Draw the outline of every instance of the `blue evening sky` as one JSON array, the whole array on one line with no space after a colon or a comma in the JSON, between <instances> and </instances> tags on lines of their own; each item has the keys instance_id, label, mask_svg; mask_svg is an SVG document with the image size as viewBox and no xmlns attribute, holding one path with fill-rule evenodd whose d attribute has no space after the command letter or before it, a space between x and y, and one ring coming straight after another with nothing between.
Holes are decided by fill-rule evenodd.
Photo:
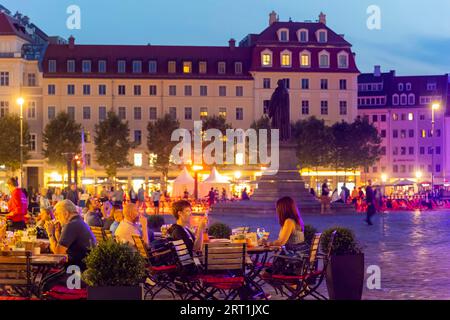
<instances>
[{"instance_id":1,"label":"blue evening sky","mask_svg":"<svg viewBox=\"0 0 450 320\"><path fill-rule=\"evenodd\" d=\"M345 34L346 39L353 44L353 49L357 54L357 63L362 72L372 71L374 65L379 63L384 71L395 69L399 75L426 74L444 74L450 71L450 1L445 0L238 0L43 0L0 0L1 4L14 12L17 10L29 16L33 22L50 35L59 35L66 38L73 33L77 43L88 44L127 44L196 45L227 45L228 39L232 37L239 41L248 33L259 33L267 27L269 11L275 10L279 15L281 21L288 21L291 16L293 21L316 20L320 11L327 13L327 24L339 34ZM66 28L67 7L74 4L81 8L81 30L70 30ZM369 5L378 5L381 9L381 30L369 30L366 25L368 15L366 11Z\"/></svg>"}]
</instances>

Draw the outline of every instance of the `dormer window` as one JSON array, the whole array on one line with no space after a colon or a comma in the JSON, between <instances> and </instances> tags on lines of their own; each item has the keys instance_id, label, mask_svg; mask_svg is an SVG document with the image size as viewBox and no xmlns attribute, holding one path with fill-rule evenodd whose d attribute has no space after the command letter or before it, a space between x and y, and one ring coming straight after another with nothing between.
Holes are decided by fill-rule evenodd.
<instances>
[{"instance_id":1,"label":"dormer window","mask_svg":"<svg viewBox=\"0 0 450 320\"><path fill-rule=\"evenodd\" d=\"M320 43L326 43L327 41L327 31L322 29L323 30L318 30L316 34L317 37L317 41Z\"/></svg>"},{"instance_id":2,"label":"dormer window","mask_svg":"<svg viewBox=\"0 0 450 320\"><path fill-rule=\"evenodd\" d=\"M399 83L398 86L398 91L403 91L404 89L403 83Z\"/></svg>"},{"instance_id":3,"label":"dormer window","mask_svg":"<svg viewBox=\"0 0 450 320\"><path fill-rule=\"evenodd\" d=\"M168 64L168 72L171 73L176 73L176 61L169 61Z\"/></svg>"},{"instance_id":4,"label":"dormer window","mask_svg":"<svg viewBox=\"0 0 450 320\"><path fill-rule=\"evenodd\" d=\"M126 61L124 60L119 60L118 63L118 73L125 73L126 71Z\"/></svg>"},{"instance_id":5,"label":"dormer window","mask_svg":"<svg viewBox=\"0 0 450 320\"><path fill-rule=\"evenodd\" d=\"M142 73L142 61L138 60L134 60L132 64L132 69L133 73Z\"/></svg>"},{"instance_id":6,"label":"dormer window","mask_svg":"<svg viewBox=\"0 0 450 320\"><path fill-rule=\"evenodd\" d=\"M408 104L411 105L415 105L415 95L411 93L411 94L408 95Z\"/></svg>"},{"instance_id":7,"label":"dormer window","mask_svg":"<svg viewBox=\"0 0 450 320\"><path fill-rule=\"evenodd\" d=\"M184 61L186 62L183 62L183 73L187 73L186 74L192 73L192 62L188 61Z\"/></svg>"},{"instance_id":8,"label":"dormer window","mask_svg":"<svg viewBox=\"0 0 450 320\"><path fill-rule=\"evenodd\" d=\"M401 105L407 105L407 96L406 94L402 94L400 97L400 101Z\"/></svg>"},{"instance_id":9,"label":"dormer window","mask_svg":"<svg viewBox=\"0 0 450 320\"><path fill-rule=\"evenodd\" d=\"M303 68L307 68L311 66L311 55L309 51L304 51L300 53L300 66Z\"/></svg>"},{"instance_id":10,"label":"dormer window","mask_svg":"<svg viewBox=\"0 0 450 320\"><path fill-rule=\"evenodd\" d=\"M83 60L82 63L82 72L85 73L90 73L91 71L91 60Z\"/></svg>"},{"instance_id":11,"label":"dormer window","mask_svg":"<svg viewBox=\"0 0 450 320\"><path fill-rule=\"evenodd\" d=\"M235 62L235 74L242 74L243 70L242 62Z\"/></svg>"},{"instance_id":12,"label":"dormer window","mask_svg":"<svg viewBox=\"0 0 450 320\"><path fill-rule=\"evenodd\" d=\"M392 98L392 101L393 105L398 105L399 103L399 96L398 94L394 94Z\"/></svg>"},{"instance_id":13,"label":"dormer window","mask_svg":"<svg viewBox=\"0 0 450 320\"><path fill-rule=\"evenodd\" d=\"M200 61L199 64L199 73L202 74L206 74L207 72L207 62L205 61Z\"/></svg>"},{"instance_id":14,"label":"dormer window","mask_svg":"<svg viewBox=\"0 0 450 320\"><path fill-rule=\"evenodd\" d=\"M149 63L149 73L156 73L157 71L157 61L153 60L150 60Z\"/></svg>"},{"instance_id":15,"label":"dormer window","mask_svg":"<svg viewBox=\"0 0 450 320\"><path fill-rule=\"evenodd\" d=\"M406 91L411 91L412 87L411 83L406 83Z\"/></svg>"},{"instance_id":16,"label":"dormer window","mask_svg":"<svg viewBox=\"0 0 450 320\"><path fill-rule=\"evenodd\" d=\"M284 42L285 42L289 41L289 30L287 29L281 29L279 30L278 31L278 35L279 41Z\"/></svg>"},{"instance_id":17,"label":"dormer window","mask_svg":"<svg viewBox=\"0 0 450 320\"><path fill-rule=\"evenodd\" d=\"M56 60L49 60L48 63L48 72L51 73L55 73L56 71Z\"/></svg>"},{"instance_id":18,"label":"dormer window","mask_svg":"<svg viewBox=\"0 0 450 320\"><path fill-rule=\"evenodd\" d=\"M330 64L330 56L328 52L326 51L321 51L319 54L319 67L322 68L329 68Z\"/></svg>"},{"instance_id":19,"label":"dormer window","mask_svg":"<svg viewBox=\"0 0 450 320\"><path fill-rule=\"evenodd\" d=\"M106 73L106 60L99 60L98 63L98 72L101 73Z\"/></svg>"},{"instance_id":20,"label":"dormer window","mask_svg":"<svg viewBox=\"0 0 450 320\"><path fill-rule=\"evenodd\" d=\"M299 43L300 42L305 43L309 41L308 32L308 30L306 29L300 29L297 34L298 36Z\"/></svg>"},{"instance_id":21,"label":"dormer window","mask_svg":"<svg viewBox=\"0 0 450 320\"><path fill-rule=\"evenodd\" d=\"M270 50L266 50L261 53L261 65L264 67L271 67L272 65L272 52Z\"/></svg>"},{"instance_id":22,"label":"dormer window","mask_svg":"<svg viewBox=\"0 0 450 320\"><path fill-rule=\"evenodd\" d=\"M348 53L344 52L342 52L338 54L338 67L341 68L348 68Z\"/></svg>"},{"instance_id":23,"label":"dormer window","mask_svg":"<svg viewBox=\"0 0 450 320\"><path fill-rule=\"evenodd\" d=\"M222 61L218 63L218 73L221 74L225 74L226 72L226 63Z\"/></svg>"},{"instance_id":24,"label":"dormer window","mask_svg":"<svg viewBox=\"0 0 450 320\"><path fill-rule=\"evenodd\" d=\"M286 50L281 53L281 66L284 67L291 67L291 52L287 50Z\"/></svg>"},{"instance_id":25,"label":"dormer window","mask_svg":"<svg viewBox=\"0 0 450 320\"><path fill-rule=\"evenodd\" d=\"M427 83L427 90L430 91L435 91L437 88L437 84L434 82L429 82L431 83Z\"/></svg>"},{"instance_id":26,"label":"dormer window","mask_svg":"<svg viewBox=\"0 0 450 320\"><path fill-rule=\"evenodd\" d=\"M75 60L68 60L67 63L67 72L71 73L75 72Z\"/></svg>"}]
</instances>

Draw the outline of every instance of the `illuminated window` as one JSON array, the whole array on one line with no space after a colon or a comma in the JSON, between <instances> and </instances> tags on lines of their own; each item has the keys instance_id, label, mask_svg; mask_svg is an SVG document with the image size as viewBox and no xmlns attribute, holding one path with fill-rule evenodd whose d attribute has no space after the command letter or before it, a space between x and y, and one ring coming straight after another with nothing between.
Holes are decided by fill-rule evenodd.
<instances>
[{"instance_id":1,"label":"illuminated window","mask_svg":"<svg viewBox=\"0 0 450 320\"><path fill-rule=\"evenodd\" d=\"M262 65L265 66L271 66L272 64L272 55L268 53L266 53L262 55Z\"/></svg>"},{"instance_id":2,"label":"illuminated window","mask_svg":"<svg viewBox=\"0 0 450 320\"><path fill-rule=\"evenodd\" d=\"M308 53L302 53L301 56L301 67L309 67L310 65L310 54Z\"/></svg>"},{"instance_id":3,"label":"illuminated window","mask_svg":"<svg viewBox=\"0 0 450 320\"><path fill-rule=\"evenodd\" d=\"M398 120L398 114L394 113L392 115L393 120L396 121Z\"/></svg>"},{"instance_id":4,"label":"illuminated window","mask_svg":"<svg viewBox=\"0 0 450 320\"><path fill-rule=\"evenodd\" d=\"M157 159L157 155L152 153L150 154L149 155L149 165L150 167L154 167Z\"/></svg>"},{"instance_id":5,"label":"illuminated window","mask_svg":"<svg viewBox=\"0 0 450 320\"><path fill-rule=\"evenodd\" d=\"M143 162L143 158L142 153L135 153L134 156L134 166L139 167L141 167Z\"/></svg>"},{"instance_id":6,"label":"illuminated window","mask_svg":"<svg viewBox=\"0 0 450 320\"><path fill-rule=\"evenodd\" d=\"M290 67L291 65L291 54L289 53L283 53L281 56L281 65L284 67Z\"/></svg>"},{"instance_id":7,"label":"illuminated window","mask_svg":"<svg viewBox=\"0 0 450 320\"><path fill-rule=\"evenodd\" d=\"M207 118L208 116L208 114L207 107L201 107L200 110L200 118L203 119Z\"/></svg>"},{"instance_id":8,"label":"illuminated window","mask_svg":"<svg viewBox=\"0 0 450 320\"><path fill-rule=\"evenodd\" d=\"M414 120L414 116L413 113L408 113L408 119L409 121L413 121Z\"/></svg>"},{"instance_id":9,"label":"illuminated window","mask_svg":"<svg viewBox=\"0 0 450 320\"><path fill-rule=\"evenodd\" d=\"M220 107L219 110L219 117L221 117L226 118L227 116L227 112L225 107Z\"/></svg>"},{"instance_id":10,"label":"illuminated window","mask_svg":"<svg viewBox=\"0 0 450 320\"><path fill-rule=\"evenodd\" d=\"M192 71L192 62L188 61L187 62L183 62L183 73L191 73Z\"/></svg>"},{"instance_id":11,"label":"illuminated window","mask_svg":"<svg viewBox=\"0 0 450 320\"><path fill-rule=\"evenodd\" d=\"M421 130L421 136L422 138L426 138L426 130Z\"/></svg>"}]
</instances>

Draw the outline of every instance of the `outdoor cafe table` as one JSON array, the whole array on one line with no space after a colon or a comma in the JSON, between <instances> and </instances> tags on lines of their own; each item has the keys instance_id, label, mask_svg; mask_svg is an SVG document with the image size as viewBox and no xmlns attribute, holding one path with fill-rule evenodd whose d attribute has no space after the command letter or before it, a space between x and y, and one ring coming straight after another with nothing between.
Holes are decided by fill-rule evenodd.
<instances>
[{"instance_id":1,"label":"outdoor cafe table","mask_svg":"<svg viewBox=\"0 0 450 320\"><path fill-rule=\"evenodd\" d=\"M32 255L31 262L33 269L33 282L37 284L39 288L39 293L46 281L49 276L62 271L67 260L67 255L59 254L40 254L38 255Z\"/></svg>"}]
</instances>

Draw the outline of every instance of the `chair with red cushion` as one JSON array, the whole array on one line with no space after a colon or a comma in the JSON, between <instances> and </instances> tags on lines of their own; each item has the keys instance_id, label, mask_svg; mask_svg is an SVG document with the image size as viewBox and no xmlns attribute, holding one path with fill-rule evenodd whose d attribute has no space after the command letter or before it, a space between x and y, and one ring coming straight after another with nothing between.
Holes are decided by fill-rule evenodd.
<instances>
[{"instance_id":1,"label":"chair with red cushion","mask_svg":"<svg viewBox=\"0 0 450 320\"><path fill-rule=\"evenodd\" d=\"M147 279L144 285L145 287L145 297L146 299L149 295L152 300L155 299L158 294L164 290L169 292L175 300L176 297L176 289L174 283L178 269L176 264L156 266L150 262L162 256L173 254L173 250L172 248L165 250L159 250L149 251L141 236L133 235L133 240L138 251L145 260L147 264Z\"/></svg>"},{"instance_id":2,"label":"chair with red cushion","mask_svg":"<svg viewBox=\"0 0 450 320\"><path fill-rule=\"evenodd\" d=\"M86 300L87 298L87 289L70 289L64 286L60 285L56 285L46 292L43 295L44 298L50 300Z\"/></svg>"},{"instance_id":3,"label":"chair with red cushion","mask_svg":"<svg viewBox=\"0 0 450 320\"><path fill-rule=\"evenodd\" d=\"M225 295L224 299L228 300L236 298L239 294L239 290L245 286L245 268L247 260L246 249L246 244L240 243L236 244L232 243L207 243L204 247L204 267L205 273L197 277L201 283L201 290L197 293L205 299L218 299L216 295L221 294Z\"/></svg>"}]
</instances>

